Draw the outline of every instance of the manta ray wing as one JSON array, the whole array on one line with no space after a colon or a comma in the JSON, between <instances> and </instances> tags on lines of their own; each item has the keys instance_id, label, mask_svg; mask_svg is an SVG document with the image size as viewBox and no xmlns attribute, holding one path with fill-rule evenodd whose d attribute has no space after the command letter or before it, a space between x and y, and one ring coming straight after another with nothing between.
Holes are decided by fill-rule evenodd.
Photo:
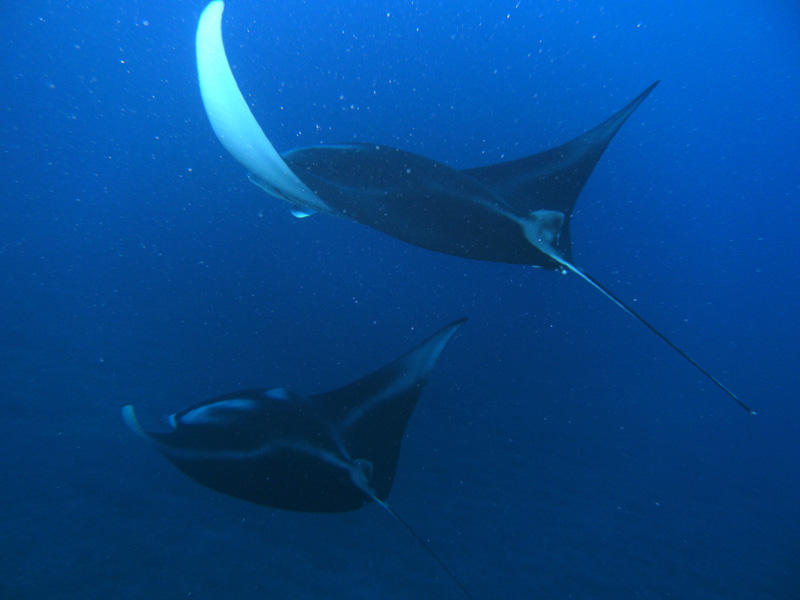
<instances>
[{"instance_id":1,"label":"manta ray wing","mask_svg":"<svg viewBox=\"0 0 800 600\"><path fill-rule=\"evenodd\" d=\"M499 197L481 183L449 166L417 154L386 146L363 144L343 145L310 147L293 150L282 156L287 164L304 184L318 197L323 199L332 214L349 219L416 246L464 258L557 268L557 263L529 242L522 222L524 215L518 215Z\"/></svg>"},{"instance_id":2,"label":"manta ray wing","mask_svg":"<svg viewBox=\"0 0 800 600\"><path fill-rule=\"evenodd\" d=\"M374 499L384 500L390 492L396 471L401 443L409 420L429 376L446 344L467 319L460 319L444 328L410 352L360 379L335 390L308 397L284 388L244 390L212 398L171 415L168 420L172 430L165 432L146 432L139 424L131 406L123 408L124 421L133 431L153 443L160 452L183 472L201 484L222 493L258 504L295 511L314 512L343 512L357 509Z\"/></svg>"},{"instance_id":3,"label":"manta ray wing","mask_svg":"<svg viewBox=\"0 0 800 600\"><path fill-rule=\"evenodd\" d=\"M601 124L582 135L557 147L527 157L482 167L467 169L460 171L478 181L511 206L518 214L525 215L542 210L559 212L565 216L559 235L558 251L566 260L571 260L571 238L569 228L570 220L577 200L588 179L608 145L625 122L660 82L656 81L625 107Z\"/></svg>"},{"instance_id":4,"label":"manta ray wing","mask_svg":"<svg viewBox=\"0 0 800 600\"><path fill-rule=\"evenodd\" d=\"M460 319L441 330L410 352L359 380L330 392L307 397L283 388L246 390L212 398L171 415L168 419L172 431L162 433L148 432L141 427L131 406L122 407L123 420L133 432L149 441L180 470L199 483L224 494L259 504L288 510L312 512L343 512L357 509L373 501L390 513L441 566L467 598L472 598L464 585L421 536L386 503L396 470L401 442L418 399L444 347L467 319Z\"/></svg>"},{"instance_id":5,"label":"manta ray wing","mask_svg":"<svg viewBox=\"0 0 800 600\"><path fill-rule=\"evenodd\" d=\"M370 486L377 498L383 500L389 495L396 472L401 444L408 422L427 381L444 347L460 327L467 321L465 317L447 326L410 352L370 374L348 385L326 393L311 396L311 400L330 413L339 425L346 452L350 459L368 464L371 471Z\"/></svg>"},{"instance_id":6,"label":"manta ray wing","mask_svg":"<svg viewBox=\"0 0 800 600\"><path fill-rule=\"evenodd\" d=\"M659 82L654 83L608 120L583 135L556 148L518 160L459 171L426 157L384 146L353 144L301 149L279 156L253 117L233 78L224 50L221 33L222 0L215 0L203 12L197 34L197 56L201 93L212 126L226 149L252 172L251 180L269 193L290 202L296 215L321 212L348 218L409 243L440 252L471 259L522 264L574 272L646 326L742 407L755 414L736 394L613 293L572 263L570 223L575 203L590 174L617 131Z\"/></svg>"}]
</instances>

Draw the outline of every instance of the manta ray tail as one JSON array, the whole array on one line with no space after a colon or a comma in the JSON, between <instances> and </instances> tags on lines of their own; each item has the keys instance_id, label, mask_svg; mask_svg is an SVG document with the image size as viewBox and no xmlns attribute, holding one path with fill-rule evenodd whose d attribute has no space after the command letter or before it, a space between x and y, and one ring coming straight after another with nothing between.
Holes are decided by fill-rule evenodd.
<instances>
[{"instance_id":1,"label":"manta ray tail","mask_svg":"<svg viewBox=\"0 0 800 600\"><path fill-rule=\"evenodd\" d=\"M558 260L563 266L586 281L630 315L639 321L654 333L710 380L730 397L751 414L754 415L758 414L746 404L731 390L723 383L688 355L665 335L649 322L631 308L604 286L595 279L571 263L562 260Z\"/></svg>"},{"instance_id":2,"label":"manta ray tail","mask_svg":"<svg viewBox=\"0 0 800 600\"><path fill-rule=\"evenodd\" d=\"M384 501L376 497L373 493L368 490L364 490L376 503L380 505L401 524L436 561L459 588L468 599L474 600L469 592L464 585L447 566L443 561L432 549L414 530L407 522Z\"/></svg>"},{"instance_id":3,"label":"manta ray tail","mask_svg":"<svg viewBox=\"0 0 800 600\"><path fill-rule=\"evenodd\" d=\"M639 321L659 337L723 391L751 414L757 414L748 406L731 390L681 349L666 336L599 282L576 266L559 250L557 233L563 218L559 212L543 210L532 214L526 224L526 237L535 247L558 263L565 269L574 273L594 287L627 313Z\"/></svg>"}]
</instances>

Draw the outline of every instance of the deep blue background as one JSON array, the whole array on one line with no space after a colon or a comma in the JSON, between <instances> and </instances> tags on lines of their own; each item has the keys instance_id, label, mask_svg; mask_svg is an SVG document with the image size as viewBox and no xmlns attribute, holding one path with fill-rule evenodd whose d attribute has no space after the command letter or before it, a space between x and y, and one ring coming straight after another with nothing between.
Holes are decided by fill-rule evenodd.
<instances>
[{"instance_id":1,"label":"deep blue background","mask_svg":"<svg viewBox=\"0 0 800 600\"><path fill-rule=\"evenodd\" d=\"M194 31L204 2L14 2L0 22L0 378L0 597L247 598L281 597L338 598L459 597L437 566L395 522L376 506L347 515L301 515L260 508L215 494L186 479L125 429L118 409L132 402L147 422L205 398L242 387L286 385L310 394L343 384L394 358L455 317L472 317L446 350L412 420L390 501L465 582L475 597L800 599L800 462L798 390L800 386L800 160L800 10L795 2L492 2L228 2L223 35L240 86L277 149L350 140L392 144L463 168L527 155L570 139L608 117L656 79L663 79L607 150L580 198L572 227L576 262L601 280L735 390L761 414L750 417L646 330L577 278L523 267L472 262L417 249L357 225L323 216L300 220L252 185L213 136L199 99L194 60Z\"/></svg>"}]
</instances>

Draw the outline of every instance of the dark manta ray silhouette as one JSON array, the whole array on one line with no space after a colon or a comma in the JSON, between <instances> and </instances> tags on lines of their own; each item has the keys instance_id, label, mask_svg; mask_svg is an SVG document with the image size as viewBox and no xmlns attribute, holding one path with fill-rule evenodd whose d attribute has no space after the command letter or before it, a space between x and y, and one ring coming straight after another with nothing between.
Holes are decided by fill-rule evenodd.
<instances>
[{"instance_id":1,"label":"dark manta ray silhouette","mask_svg":"<svg viewBox=\"0 0 800 600\"><path fill-rule=\"evenodd\" d=\"M469 593L439 557L386 502L394 481L401 444L408 422L425 385L444 347L466 319L461 319L447 326L410 352L353 383L326 393L305 396L284 388L249 390L228 394L202 402L168 417L173 430L167 433L145 432L139 424L132 406L123 407L123 419L134 432L155 444L159 451L184 473L202 485L222 493L261 505L294 511L332 513L356 510L372 502L379 504L398 520L435 559L468 597Z\"/></svg>"},{"instance_id":2,"label":"dark manta ray silhouette","mask_svg":"<svg viewBox=\"0 0 800 600\"><path fill-rule=\"evenodd\" d=\"M280 156L260 128L237 86L226 57L221 32L223 1L217 0L207 6L199 21L196 42L199 83L203 102L214 132L227 150L250 171L251 181L272 195L290 202L294 216L303 217L319 212L347 218L417 246L465 258L530 265L546 269L567 270L577 274L650 329L743 407L753 413L733 392L600 283L572 263L569 223L579 194L610 141L632 113L659 82L654 83L614 116L585 134L558 147L528 157L483 167L459 170L419 155L381 145L357 144L330 145L297 149Z\"/></svg>"}]
</instances>

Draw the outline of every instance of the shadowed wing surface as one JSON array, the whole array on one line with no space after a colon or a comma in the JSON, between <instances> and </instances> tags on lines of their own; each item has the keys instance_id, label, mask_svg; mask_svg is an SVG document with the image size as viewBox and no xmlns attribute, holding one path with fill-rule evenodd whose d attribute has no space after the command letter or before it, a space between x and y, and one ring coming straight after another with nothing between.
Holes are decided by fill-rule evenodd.
<instances>
[{"instance_id":1,"label":"shadowed wing surface","mask_svg":"<svg viewBox=\"0 0 800 600\"><path fill-rule=\"evenodd\" d=\"M340 423L342 428L342 439L347 453L353 460L366 459L372 466L370 485L376 497L382 500L389 495L397 468L401 443L411 415L437 361L446 344L460 327L466 322L465 317L445 327L422 344L405 355L353 383L326 393L312 396L312 400L331 414L334 421Z\"/></svg>"},{"instance_id":2,"label":"shadowed wing surface","mask_svg":"<svg viewBox=\"0 0 800 600\"><path fill-rule=\"evenodd\" d=\"M658 83L652 84L617 114L583 135L553 149L524 158L493 165L460 171L422 156L384 146L356 144L299 149L279 156L256 122L238 88L225 55L221 32L222 0L214 0L201 15L196 41L199 82L204 105L218 139L236 159L252 171L250 180L275 197L288 201L297 217L320 212L348 218L414 245L460 257L572 271L597 289L658 336L747 411L754 413L735 393L602 284L572 263L570 221L578 195L614 135Z\"/></svg>"},{"instance_id":3,"label":"shadowed wing surface","mask_svg":"<svg viewBox=\"0 0 800 600\"><path fill-rule=\"evenodd\" d=\"M123 408L124 420L134 432L153 442L162 454L192 479L216 491L258 504L295 511L316 512L341 512L358 509L372 500L384 500L390 492L396 471L401 443L409 420L426 383L445 345L467 319L462 319L447 326L408 353L355 382L329 392L308 397L286 389L248 390L223 395L192 406L169 417L170 432L145 432L139 424L131 406Z\"/></svg>"},{"instance_id":4,"label":"shadowed wing surface","mask_svg":"<svg viewBox=\"0 0 800 600\"><path fill-rule=\"evenodd\" d=\"M304 184L326 203L333 214L351 219L399 239L424 248L471 259L532 265L552 269L560 265L532 243L523 225L536 211L551 211L563 215L553 235L559 257L571 261L570 220L577 198L607 146L624 123L655 87L657 81L616 114L582 136L555 148L520 159L478 168L459 170L420 155L386 146L363 144L331 145L297 149L282 155L285 162Z\"/></svg>"}]
</instances>

